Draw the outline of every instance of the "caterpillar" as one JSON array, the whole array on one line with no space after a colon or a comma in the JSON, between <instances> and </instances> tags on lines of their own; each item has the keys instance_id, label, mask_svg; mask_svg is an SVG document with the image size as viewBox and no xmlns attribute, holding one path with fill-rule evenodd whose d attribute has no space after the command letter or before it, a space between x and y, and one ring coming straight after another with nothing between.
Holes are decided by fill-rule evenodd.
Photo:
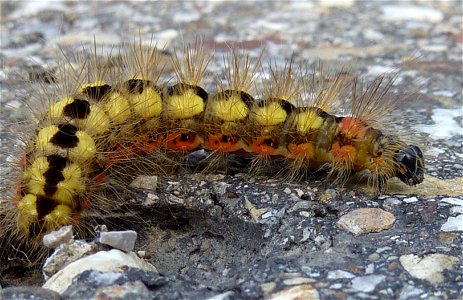
<instances>
[{"instance_id":1,"label":"caterpillar","mask_svg":"<svg viewBox=\"0 0 463 300\"><path fill-rule=\"evenodd\" d=\"M176 52L169 59L175 75L175 80L164 78L168 64L163 64L159 57L160 50L156 46L137 43L123 46L119 61L112 53L102 60L96 53L80 58L81 66L75 68L71 62L64 63L56 91L43 93L38 96L46 105L44 113L40 114L34 134L26 143L26 151L20 162L20 170L8 218L4 218L2 227L7 227L26 240L39 240L43 235L64 225L78 223L81 213L92 205L94 195L108 183L107 176L121 168L135 168L139 165L148 166L158 173L169 172L184 164L189 153L201 150L207 152L207 173L215 170L232 155L250 158L250 172L257 173L277 162L284 166L275 173L287 180L305 180L307 173L315 174L324 173L326 177L342 184L357 173L366 174L373 189L381 194L390 178L397 177L407 185L416 185L424 180L424 157L419 147L392 133L386 133L380 121L394 108L393 101L386 98L395 76L381 75L365 88L358 79L340 72L329 76L324 75L322 67L297 66L293 59L281 67L274 61L265 66L261 56L254 59L234 49L224 59L224 80L218 80L212 92L206 90L204 82L213 54L207 53L201 42L187 45L180 54ZM260 79L258 74L266 74L268 78Z\"/></svg>"}]
</instances>

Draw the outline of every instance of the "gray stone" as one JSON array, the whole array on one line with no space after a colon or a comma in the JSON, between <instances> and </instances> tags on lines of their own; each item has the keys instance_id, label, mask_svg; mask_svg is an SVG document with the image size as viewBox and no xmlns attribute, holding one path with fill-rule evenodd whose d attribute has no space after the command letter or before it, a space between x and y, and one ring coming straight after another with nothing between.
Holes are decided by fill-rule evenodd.
<instances>
[{"instance_id":1,"label":"gray stone","mask_svg":"<svg viewBox=\"0 0 463 300\"><path fill-rule=\"evenodd\" d=\"M348 231L355 234L360 234L374 232L380 232L387 229L391 228L395 221L395 217L390 213L381 209L377 208L361 208L350 212L340 218L336 224L338 228Z\"/></svg>"},{"instance_id":2,"label":"gray stone","mask_svg":"<svg viewBox=\"0 0 463 300\"><path fill-rule=\"evenodd\" d=\"M56 292L51 290L39 287L29 286L21 286L17 287L10 287L3 289L0 288L0 299L11 300L23 300L27 299L42 300L58 300L62 299L60 295Z\"/></svg>"},{"instance_id":3,"label":"gray stone","mask_svg":"<svg viewBox=\"0 0 463 300\"><path fill-rule=\"evenodd\" d=\"M55 248L61 245L61 244L69 242L73 237L73 229L72 225L67 225L69 226L64 226L59 229L60 230L50 232L50 233L45 235L43 238L43 243L45 247L50 248Z\"/></svg>"},{"instance_id":4,"label":"gray stone","mask_svg":"<svg viewBox=\"0 0 463 300\"><path fill-rule=\"evenodd\" d=\"M138 175L130 184L131 187L143 189L148 190L154 190L157 188L158 182L158 176L157 176Z\"/></svg>"},{"instance_id":5,"label":"gray stone","mask_svg":"<svg viewBox=\"0 0 463 300\"><path fill-rule=\"evenodd\" d=\"M119 249L128 252L133 250L137 236L137 232L130 230L125 231L117 231L101 232L98 239L98 242L104 244L108 245L116 249Z\"/></svg>"},{"instance_id":6,"label":"gray stone","mask_svg":"<svg viewBox=\"0 0 463 300\"><path fill-rule=\"evenodd\" d=\"M401 291L400 295L399 296L399 300L405 300L413 298L413 297L418 298L419 298L418 296L424 292L420 289L414 286L407 284L405 284Z\"/></svg>"}]
</instances>

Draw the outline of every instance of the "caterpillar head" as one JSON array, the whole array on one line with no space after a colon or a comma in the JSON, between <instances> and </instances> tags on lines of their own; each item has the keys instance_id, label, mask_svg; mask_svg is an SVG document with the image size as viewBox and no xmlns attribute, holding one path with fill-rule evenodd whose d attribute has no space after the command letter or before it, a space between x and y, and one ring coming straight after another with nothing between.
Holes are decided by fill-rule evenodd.
<instances>
[{"instance_id":1,"label":"caterpillar head","mask_svg":"<svg viewBox=\"0 0 463 300\"><path fill-rule=\"evenodd\" d=\"M394 161L397 166L397 168L395 176L399 178L403 182L410 186L418 184L422 182L424 178L424 160L422 151L418 147L413 145L410 145L405 148L398 150L394 155Z\"/></svg>"}]
</instances>

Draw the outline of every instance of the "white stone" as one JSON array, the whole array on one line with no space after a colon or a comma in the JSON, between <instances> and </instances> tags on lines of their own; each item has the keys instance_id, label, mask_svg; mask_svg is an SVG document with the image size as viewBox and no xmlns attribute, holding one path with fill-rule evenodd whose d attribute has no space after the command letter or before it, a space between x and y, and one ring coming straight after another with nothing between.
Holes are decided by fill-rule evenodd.
<instances>
[{"instance_id":1,"label":"white stone","mask_svg":"<svg viewBox=\"0 0 463 300\"><path fill-rule=\"evenodd\" d=\"M295 277L297 278L293 278L285 279L283 282L284 284L289 286L290 285L298 285L315 282L315 280L311 278L299 277Z\"/></svg>"},{"instance_id":2,"label":"white stone","mask_svg":"<svg viewBox=\"0 0 463 300\"><path fill-rule=\"evenodd\" d=\"M337 270L333 271L329 271L327 275L327 279L343 279L348 278L348 279L356 277L355 276L355 275L349 272L342 270Z\"/></svg>"},{"instance_id":3,"label":"white stone","mask_svg":"<svg viewBox=\"0 0 463 300\"><path fill-rule=\"evenodd\" d=\"M352 280L351 283L352 288L358 291L364 292L368 293L374 291L377 285L383 281L387 277L384 275L369 275L367 276L357 277Z\"/></svg>"},{"instance_id":4,"label":"white stone","mask_svg":"<svg viewBox=\"0 0 463 300\"><path fill-rule=\"evenodd\" d=\"M21 108L21 107L25 104L17 100L13 100L11 101L10 101L5 105L10 108L17 109Z\"/></svg>"},{"instance_id":5,"label":"white stone","mask_svg":"<svg viewBox=\"0 0 463 300\"><path fill-rule=\"evenodd\" d=\"M94 270L102 272L116 272L123 266L138 268L147 271L157 272L156 268L152 265L142 260L134 252L126 253L119 250L114 249L109 251L101 251L95 254L83 258L71 263L51 277L43 286L43 287L57 292L61 294L70 286L74 277L87 270Z\"/></svg>"},{"instance_id":6,"label":"white stone","mask_svg":"<svg viewBox=\"0 0 463 300\"><path fill-rule=\"evenodd\" d=\"M333 284L329 287L332 289L340 289L344 286L343 285L342 283L337 283Z\"/></svg>"},{"instance_id":7,"label":"white stone","mask_svg":"<svg viewBox=\"0 0 463 300\"><path fill-rule=\"evenodd\" d=\"M411 203L416 202L418 201L417 197L411 197L409 198L405 198L404 197L403 202L407 203Z\"/></svg>"},{"instance_id":8,"label":"white stone","mask_svg":"<svg viewBox=\"0 0 463 300\"><path fill-rule=\"evenodd\" d=\"M413 298L419 298L418 296L423 292L422 290L414 286L407 284L405 284L399 296L399 300L405 300Z\"/></svg>"},{"instance_id":9,"label":"white stone","mask_svg":"<svg viewBox=\"0 0 463 300\"><path fill-rule=\"evenodd\" d=\"M441 226L441 230L445 232L462 231L463 231L463 215L459 215L455 217L450 216L445 223Z\"/></svg>"},{"instance_id":10,"label":"white stone","mask_svg":"<svg viewBox=\"0 0 463 300\"><path fill-rule=\"evenodd\" d=\"M454 215L463 214L463 206L455 206L450 208L450 215Z\"/></svg>"},{"instance_id":11,"label":"white stone","mask_svg":"<svg viewBox=\"0 0 463 300\"><path fill-rule=\"evenodd\" d=\"M319 3L319 5L323 7L340 8L347 8L352 6L355 4L356 0L320 0Z\"/></svg>"},{"instance_id":12,"label":"white stone","mask_svg":"<svg viewBox=\"0 0 463 300\"><path fill-rule=\"evenodd\" d=\"M91 33L82 31L78 33L71 33L64 35L59 36L51 42L55 43L61 47L72 46L70 45L88 44L92 44L96 41L100 45L117 45L121 43L121 37L116 34L97 32L93 32Z\"/></svg>"},{"instance_id":13,"label":"white stone","mask_svg":"<svg viewBox=\"0 0 463 300\"><path fill-rule=\"evenodd\" d=\"M381 7L383 15L382 16L384 20L391 21L426 21L430 22L435 23L442 21L445 15L440 11L430 7L419 6L409 5L385 5Z\"/></svg>"},{"instance_id":14,"label":"white stone","mask_svg":"<svg viewBox=\"0 0 463 300\"><path fill-rule=\"evenodd\" d=\"M430 254L422 258L418 256L413 254L405 255L401 256L399 260L405 270L412 276L416 278L426 280L433 284L441 283L443 279L442 271L446 269L449 270L453 269L453 266L458 262L458 258L455 257L437 253L433 254Z\"/></svg>"},{"instance_id":15,"label":"white stone","mask_svg":"<svg viewBox=\"0 0 463 300\"><path fill-rule=\"evenodd\" d=\"M442 44L430 44L432 45L427 45L423 46L422 50L424 51L437 52L443 52L448 50L448 45Z\"/></svg>"},{"instance_id":16,"label":"white stone","mask_svg":"<svg viewBox=\"0 0 463 300\"><path fill-rule=\"evenodd\" d=\"M371 28L366 28L363 32L364 37L371 40L380 40L384 38L384 35L380 32Z\"/></svg>"},{"instance_id":17,"label":"white stone","mask_svg":"<svg viewBox=\"0 0 463 300\"><path fill-rule=\"evenodd\" d=\"M450 197L448 198L442 198L440 202L443 202L455 205L463 206L463 199L453 198L454 197Z\"/></svg>"},{"instance_id":18,"label":"white stone","mask_svg":"<svg viewBox=\"0 0 463 300\"><path fill-rule=\"evenodd\" d=\"M198 12L190 11L180 11L173 15L173 18L172 18L175 23L186 22L192 22L198 20L201 16Z\"/></svg>"},{"instance_id":19,"label":"white stone","mask_svg":"<svg viewBox=\"0 0 463 300\"><path fill-rule=\"evenodd\" d=\"M394 70L391 67L387 66L378 65L375 65L368 67L368 72L367 70L368 75L375 76L377 76L382 75L386 73L389 73Z\"/></svg>"},{"instance_id":20,"label":"white stone","mask_svg":"<svg viewBox=\"0 0 463 300\"><path fill-rule=\"evenodd\" d=\"M374 268L374 263L370 263L370 265L369 263L365 269L365 274L373 274L375 267Z\"/></svg>"},{"instance_id":21,"label":"white stone","mask_svg":"<svg viewBox=\"0 0 463 300\"><path fill-rule=\"evenodd\" d=\"M262 219L266 219L272 217L273 216L272 212L268 212L264 213L261 217Z\"/></svg>"},{"instance_id":22,"label":"white stone","mask_svg":"<svg viewBox=\"0 0 463 300\"><path fill-rule=\"evenodd\" d=\"M463 131L463 127L454 119L463 117L463 109L457 109L437 108L433 109L433 113L431 117L434 123L433 125L424 125L414 126L419 130L429 134L431 138L436 139L445 139L453 137L457 135L461 135Z\"/></svg>"},{"instance_id":23,"label":"white stone","mask_svg":"<svg viewBox=\"0 0 463 300\"><path fill-rule=\"evenodd\" d=\"M229 291L227 292L226 292L213 296L209 298L206 299L208 300L222 300L231 299L234 294L234 292L233 291Z\"/></svg>"}]
</instances>

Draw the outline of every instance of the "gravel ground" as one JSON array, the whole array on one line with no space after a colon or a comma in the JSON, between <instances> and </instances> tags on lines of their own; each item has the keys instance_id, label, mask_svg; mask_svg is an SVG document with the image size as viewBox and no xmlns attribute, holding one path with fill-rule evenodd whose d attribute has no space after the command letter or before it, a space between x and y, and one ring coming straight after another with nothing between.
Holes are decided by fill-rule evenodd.
<instances>
[{"instance_id":1,"label":"gravel ground","mask_svg":"<svg viewBox=\"0 0 463 300\"><path fill-rule=\"evenodd\" d=\"M47 290L21 285L42 285L44 277L25 266L5 261L0 264L0 282L5 294L19 299L28 292L47 299L96 297L95 290L117 286L134 292L135 298L236 299L264 298L273 299L393 299L455 299L463 296L462 234L463 230L463 150L462 1L326 1L240 2L214 1L160 2L85 2L37 1L1 2L1 129L0 165L4 174L9 172L10 154L20 150L17 138L6 129L28 116L22 101L26 97L20 77L56 67L54 52L58 47L70 53L96 40L99 46L110 47L135 38L154 39L169 51L180 47L183 41L201 34L210 50L226 51L228 43L237 42L252 55L257 55L264 45L266 55L278 57L280 64L292 56L297 60L322 61L329 66L343 65L368 79L391 69L402 69L393 92L409 95L397 115L401 127L411 128L425 137L426 181L414 189L393 185L385 195L375 196L358 186L339 186L313 181L296 184L263 177L249 178L243 174L225 175L180 174L174 177L152 178L153 192L131 187L133 207L142 207L145 223L126 226L117 219L107 221L139 232L135 251L145 251L145 259L155 266L158 272L127 268L117 281L97 281L102 275L94 271L84 272L64 294L59 295ZM220 70L221 59L214 59L210 70ZM6 176L1 181L3 192L10 184ZM358 230L358 214L365 229ZM128 296L122 292L113 298Z\"/></svg>"}]
</instances>

